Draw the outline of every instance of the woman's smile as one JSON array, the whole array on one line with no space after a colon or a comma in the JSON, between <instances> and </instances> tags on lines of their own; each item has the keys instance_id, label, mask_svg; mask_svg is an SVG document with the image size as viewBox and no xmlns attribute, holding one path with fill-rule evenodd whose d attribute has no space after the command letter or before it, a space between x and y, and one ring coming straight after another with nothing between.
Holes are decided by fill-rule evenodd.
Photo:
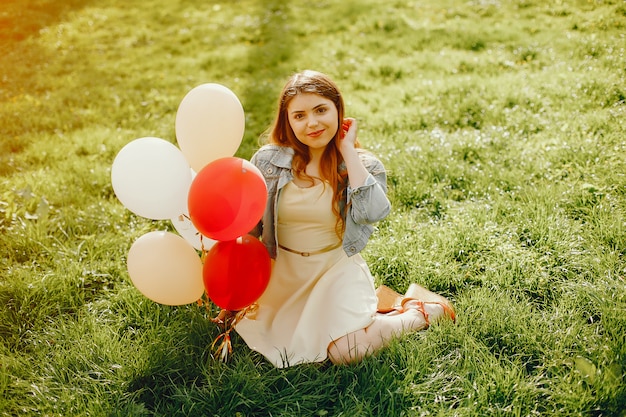
<instances>
[{"instance_id":1,"label":"woman's smile","mask_svg":"<svg viewBox=\"0 0 626 417\"><path fill-rule=\"evenodd\" d=\"M308 133L308 136L315 138L318 137L323 134L325 129L320 129L322 130L319 130Z\"/></svg>"}]
</instances>

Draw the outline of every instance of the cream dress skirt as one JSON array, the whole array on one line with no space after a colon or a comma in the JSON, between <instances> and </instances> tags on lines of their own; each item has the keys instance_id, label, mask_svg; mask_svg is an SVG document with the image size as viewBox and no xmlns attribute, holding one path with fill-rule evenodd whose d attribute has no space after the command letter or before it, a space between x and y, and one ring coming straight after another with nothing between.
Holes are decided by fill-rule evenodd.
<instances>
[{"instance_id":1,"label":"cream dress skirt","mask_svg":"<svg viewBox=\"0 0 626 417\"><path fill-rule=\"evenodd\" d=\"M320 183L310 188L300 188L291 181L282 190L278 202L277 241L279 246L267 289L257 302L258 308L244 317L236 326L236 330L250 348L261 353L278 368L303 363L324 361L327 357L328 346L334 340L370 325L376 312L377 300L372 276L366 263L360 255L347 256L335 231L336 219L331 209L333 191L327 183Z\"/></svg>"}]
</instances>

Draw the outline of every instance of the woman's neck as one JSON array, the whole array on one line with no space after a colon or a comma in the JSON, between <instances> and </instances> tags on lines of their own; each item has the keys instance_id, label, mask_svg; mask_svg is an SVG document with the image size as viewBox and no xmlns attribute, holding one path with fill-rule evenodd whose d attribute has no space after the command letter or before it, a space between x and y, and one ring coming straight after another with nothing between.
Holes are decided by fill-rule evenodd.
<instances>
[{"instance_id":1,"label":"woman's neck","mask_svg":"<svg viewBox=\"0 0 626 417\"><path fill-rule=\"evenodd\" d=\"M319 178L319 171L320 163L325 148L319 149L309 149L310 160L307 165L305 170L306 174L310 176Z\"/></svg>"},{"instance_id":2,"label":"woman's neck","mask_svg":"<svg viewBox=\"0 0 626 417\"><path fill-rule=\"evenodd\" d=\"M322 156L324 153L325 148L309 148L310 163L314 163L319 166Z\"/></svg>"}]
</instances>

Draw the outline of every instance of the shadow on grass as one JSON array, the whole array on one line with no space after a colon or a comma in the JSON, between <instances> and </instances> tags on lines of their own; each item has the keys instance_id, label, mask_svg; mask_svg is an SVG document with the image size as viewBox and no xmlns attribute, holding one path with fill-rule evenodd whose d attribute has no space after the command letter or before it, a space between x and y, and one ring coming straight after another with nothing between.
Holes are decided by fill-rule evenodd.
<instances>
[{"instance_id":1,"label":"shadow on grass","mask_svg":"<svg viewBox=\"0 0 626 417\"><path fill-rule=\"evenodd\" d=\"M257 11L260 23L259 34L250 50L243 72L247 74L247 83L245 89L245 93L241 98L247 116L246 125L246 134L238 153L245 158L250 158L259 145L259 135L267 129L272 121L279 92L287 77L294 68L293 57L294 37L290 27L291 20L289 3L281 0L260 0L258 4Z\"/></svg>"}]
</instances>

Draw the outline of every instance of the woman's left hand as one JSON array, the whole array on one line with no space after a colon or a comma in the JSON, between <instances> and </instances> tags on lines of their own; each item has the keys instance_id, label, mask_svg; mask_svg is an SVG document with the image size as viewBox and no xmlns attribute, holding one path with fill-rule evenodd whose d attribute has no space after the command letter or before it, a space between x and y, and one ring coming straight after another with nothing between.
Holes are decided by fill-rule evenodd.
<instances>
[{"instance_id":1,"label":"woman's left hand","mask_svg":"<svg viewBox=\"0 0 626 417\"><path fill-rule=\"evenodd\" d=\"M346 150L351 150L355 148L355 144L357 137L357 130L358 128L356 119L352 118L345 118L340 128L341 130L339 142L338 147L341 153L344 154Z\"/></svg>"},{"instance_id":2,"label":"woman's left hand","mask_svg":"<svg viewBox=\"0 0 626 417\"><path fill-rule=\"evenodd\" d=\"M346 118L342 124L342 133L345 133L343 137L339 139L337 145L346 165L350 186L355 189L364 184L369 172L364 166L355 147L357 136L357 121L353 118Z\"/></svg>"}]
</instances>

